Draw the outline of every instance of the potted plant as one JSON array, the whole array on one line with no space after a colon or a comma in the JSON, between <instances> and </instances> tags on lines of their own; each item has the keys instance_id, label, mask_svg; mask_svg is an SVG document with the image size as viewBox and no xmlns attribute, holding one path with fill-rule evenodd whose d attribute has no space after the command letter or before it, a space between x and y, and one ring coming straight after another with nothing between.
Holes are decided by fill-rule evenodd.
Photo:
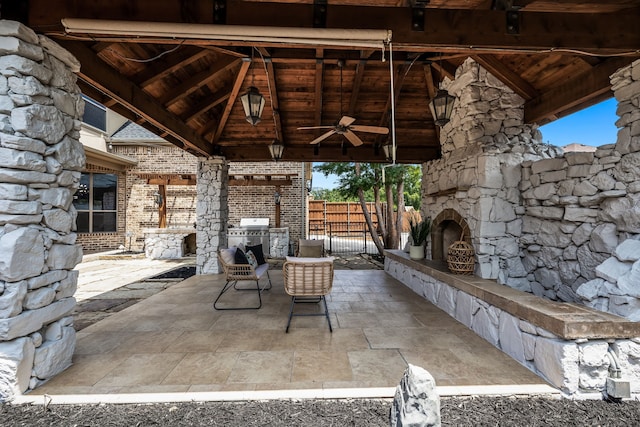
<instances>
[{"instance_id":1,"label":"potted plant","mask_svg":"<svg viewBox=\"0 0 640 427\"><path fill-rule=\"evenodd\" d=\"M411 259L425 259L425 248L427 237L429 236L431 229L431 219L428 217L422 220L417 212L416 215L411 216L410 221L410 256Z\"/></svg>"}]
</instances>

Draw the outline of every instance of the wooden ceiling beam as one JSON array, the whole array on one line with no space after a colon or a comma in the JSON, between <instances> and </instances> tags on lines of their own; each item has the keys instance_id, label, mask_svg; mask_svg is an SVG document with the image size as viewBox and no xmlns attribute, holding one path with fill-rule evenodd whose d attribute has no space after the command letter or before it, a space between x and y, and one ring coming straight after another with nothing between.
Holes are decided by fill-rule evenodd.
<instances>
[{"instance_id":1,"label":"wooden ceiling beam","mask_svg":"<svg viewBox=\"0 0 640 427\"><path fill-rule=\"evenodd\" d=\"M143 88L151 85L159 81L178 70L191 64L210 54L206 49L199 49L189 46L180 51L159 60L160 62L155 63L136 75L132 77L133 81Z\"/></svg>"},{"instance_id":2,"label":"wooden ceiling beam","mask_svg":"<svg viewBox=\"0 0 640 427\"><path fill-rule=\"evenodd\" d=\"M315 93L314 100L314 122L313 126L318 126L322 125L323 96L324 90L324 63L323 59L324 53L324 49L316 49L316 55L314 79L314 89ZM321 131L317 130L315 133L316 137L320 135Z\"/></svg>"},{"instance_id":3,"label":"wooden ceiling beam","mask_svg":"<svg viewBox=\"0 0 640 427\"><path fill-rule=\"evenodd\" d=\"M247 73L251 65L251 61L249 58L243 59L241 66L233 86L225 108L218 123L213 139L214 145L219 140L230 114L234 104L235 103Z\"/></svg>"},{"instance_id":4,"label":"wooden ceiling beam","mask_svg":"<svg viewBox=\"0 0 640 427\"><path fill-rule=\"evenodd\" d=\"M194 106L184 114L180 116L185 122L189 122L197 118L203 114L210 110L216 106L226 101L230 96L231 88L223 88L218 91L205 98L202 102Z\"/></svg>"},{"instance_id":5,"label":"wooden ceiling beam","mask_svg":"<svg viewBox=\"0 0 640 427\"><path fill-rule=\"evenodd\" d=\"M564 111L570 110L579 104L595 99L602 100L603 96L610 92L610 75L628 63L628 58L613 58L603 62L590 70L582 73L571 80L544 93L525 103L525 123L542 123L552 116L562 116Z\"/></svg>"},{"instance_id":6,"label":"wooden ceiling beam","mask_svg":"<svg viewBox=\"0 0 640 427\"><path fill-rule=\"evenodd\" d=\"M318 155L314 155L313 145L304 146L297 145L295 146L287 146L284 151L282 161L309 162L372 162L376 163L387 162L381 149L377 154L371 146L365 146L357 147L349 146L345 155L340 146L319 146ZM439 148L426 146L403 147L399 146L397 150L397 162L407 164L417 164L438 158L440 154ZM235 148L224 148L222 153L227 160L244 162L251 161L272 161L266 145L264 150L251 150Z\"/></svg>"},{"instance_id":7,"label":"wooden ceiling beam","mask_svg":"<svg viewBox=\"0 0 640 427\"><path fill-rule=\"evenodd\" d=\"M532 99L538 96L537 90L527 82L497 59L495 57L486 55L475 55L471 57L493 75L504 83L516 93L526 100Z\"/></svg>"},{"instance_id":8,"label":"wooden ceiling beam","mask_svg":"<svg viewBox=\"0 0 640 427\"><path fill-rule=\"evenodd\" d=\"M136 85L125 78L113 69L103 65L102 61L88 48L81 43L64 41L60 44L72 53L82 64L82 68L78 74L81 79L117 101L121 104L159 129L165 130L173 137L200 154L207 156L212 154L212 147L201 137L177 117L168 111L153 98Z\"/></svg>"},{"instance_id":9,"label":"wooden ceiling beam","mask_svg":"<svg viewBox=\"0 0 640 427\"><path fill-rule=\"evenodd\" d=\"M222 57L221 59L213 64L211 68L202 71L176 86L170 91L163 95L158 101L159 102L166 107L171 105L180 100L185 98L213 80L222 73L237 66L241 60L234 57Z\"/></svg>"},{"instance_id":10,"label":"wooden ceiling beam","mask_svg":"<svg viewBox=\"0 0 640 427\"><path fill-rule=\"evenodd\" d=\"M275 68L269 57L265 57L264 60L265 61L264 66L266 67L268 80L268 84L270 92L270 99L276 135L275 136L283 143L284 136L282 128L282 124L279 107L278 89ZM265 53L269 53L265 51Z\"/></svg>"}]
</instances>

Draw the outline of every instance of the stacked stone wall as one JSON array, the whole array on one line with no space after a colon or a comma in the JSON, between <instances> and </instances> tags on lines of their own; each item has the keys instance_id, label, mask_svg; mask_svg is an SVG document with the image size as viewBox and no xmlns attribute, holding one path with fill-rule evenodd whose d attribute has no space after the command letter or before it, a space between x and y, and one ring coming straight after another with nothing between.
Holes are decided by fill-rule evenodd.
<instances>
[{"instance_id":1,"label":"stacked stone wall","mask_svg":"<svg viewBox=\"0 0 640 427\"><path fill-rule=\"evenodd\" d=\"M84 103L77 85L75 73L79 70L79 63L67 52L46 37L36 35L32 30L16 22L0 21L0 173L0 401L10 400L16 395L35 387L68 367L75 347L75 332L71 314L75 305L74 295L77 285L78 272L73 269L82 259L82 247L76 243L76 212L72 203L86 159L82 145L79 140Z\"/></svg>"},{"instance_id":2,"label":"stacked stone wall","mask_svg":"<svg viewBox=\"0 0 640 427\"><path fill-rule=\"evenodd\" d=\"M620 258L615 250L627 240L640 241L640 61L636 61L633 65L617 72L611 78L614 94L619 104L617 109L619 130L616 144L600 146L594 153L567 153L556 158L523 164L523 179L520 187L526 212L523 218L523 234L520 241L523 252L523 262L534 293L552 299L567 301L584 301L591 306L640 321L640 293L617 285L619 280L637 280L635 288L640 287L640 264L635 257ZM579 292L579 288L588 282L588 286Z\"/></svg>"},{"instance_id":3,"label":"stacked stone wall","mask_svg":"<svg viewBox=\"0 0 640 427\"><path fill-rule=\"evenodd\" d=\"M442 158L425 164L422 185L422 210L424 215L433 218L446 209L452 209L460 214L468 223L477 260L475 274L483 278L496 279L518 289L529 290L527 274L521 262L518 239L521 235L523 209L521 203L519 187L521 176L520 164L524 161L555 156L559 149L541 142L541 135L536 127L523 124L523 110L524 100L474 61L469 58L456 72L455 81L445 81L443 86L457 98L451 121L441 129Z\"/></svg>"},{"instance_id":4,"label":"stacked stone wall","mask_svg":"<svg viewBox=\"0 0 640 427\"><path fill-rule=\"evenodd\" d=\"M197 186L197 192L198 198L196 208L197 217L196 230L196 244L197 248L196 259L196 266L197 274L215 274L221 272L217 260L217 250L227 245L228 202L228 172L229 166L222 158L212 158L210 159L200 159L198 163Z\"/></svg>"}]
</instances>

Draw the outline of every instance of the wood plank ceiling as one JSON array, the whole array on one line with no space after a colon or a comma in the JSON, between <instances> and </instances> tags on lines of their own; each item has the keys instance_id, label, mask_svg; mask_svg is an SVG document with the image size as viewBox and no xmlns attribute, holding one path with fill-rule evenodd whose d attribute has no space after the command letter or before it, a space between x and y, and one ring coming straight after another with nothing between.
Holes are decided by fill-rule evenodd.
<instances>
[{"instance_id":1,"label":"wood plank ceiling","mask_svg":"<svg viewBox=\"0 0 640 427\"><path fill-rule=\"evenodd\" d=\"M285 146L283 160L308 161L386 161L380 147L389 137L358 132L365 144L355 148L338 134L322 141L316 149L308 143L322 132L296 129L302 126L332 125L343 115L353 115L358 125L391 126L391 73L395 83L395 120L398 163L418 163L439 157L438 130L434 125L428 105L442 78L449 77L467 57L472 57L525 99L525 121L543 124L610 97L609 74L640 57L640 0L579 1L575 0L270 0L97 0L93 1L33 0L19 2L0 0L3 19L18 19L35 30L53 38L81 60L79 83L84 93L180 147L198 156L222 155L233 161L271 161L268 147L277 137ZM139 36L139 24L131 23L129 35L108 35L89 31L78 34L66 33L60 21L65 18L200 24L317 28L385 29L392 31L393 62L388 49L259 41L225 40L205 37L187 38L178 34ZM261 122L253 127L245 119L239 98L253 85L267 98ZM345 64L342 70L337 66L339 59Z\"/></svg>"}]
</instances>

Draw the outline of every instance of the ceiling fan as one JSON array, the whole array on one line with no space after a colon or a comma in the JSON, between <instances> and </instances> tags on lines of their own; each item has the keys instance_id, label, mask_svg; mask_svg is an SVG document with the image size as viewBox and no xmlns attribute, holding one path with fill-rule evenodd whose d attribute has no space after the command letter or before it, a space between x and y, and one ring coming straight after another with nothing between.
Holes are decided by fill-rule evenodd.
<instances>
[{"instance_id":1,"label":"ceiling fan","mask_svg":"<svg viewBox=\"0 0 640 427\"><path fill-rule=\"evenodd\" d=\"M356 135L354 131L385 135L389 133L389 129L386 127L359 125L353 125L356 119L350 116L342 115L342 71L344 64L344 60L338 60L337 64L340 69L340 114L341 118L333 125L329 126L321 126L299 127L298 130L325 129L330 129L329 131L310 142L310 144L317 144L335 134L343 135L345 138L355 146L359 146L363 144L361 138Z\"/></svg>"}]
</instances>

